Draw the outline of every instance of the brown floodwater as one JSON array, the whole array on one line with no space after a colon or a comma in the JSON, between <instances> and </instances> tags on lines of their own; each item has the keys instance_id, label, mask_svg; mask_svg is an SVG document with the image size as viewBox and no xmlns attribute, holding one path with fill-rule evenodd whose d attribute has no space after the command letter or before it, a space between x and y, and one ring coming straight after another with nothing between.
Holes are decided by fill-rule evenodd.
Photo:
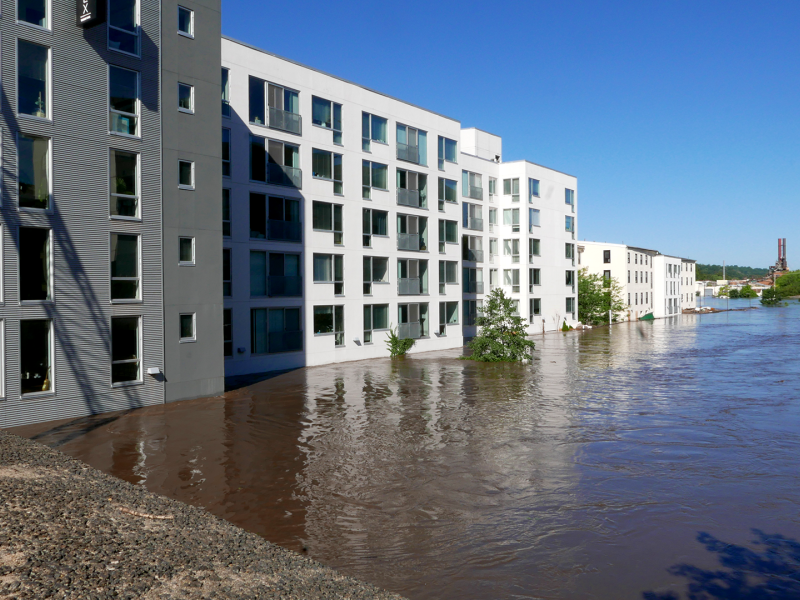
<instances>
[{"instance_id":1,"label":"brown floodwater","mask_svg":"<svg viewBox=\"0 0 800 600\"><path fill-rule=\"evenodd\" d=\"M415 599L543 598L552 599L800 599L800 491L797 460L800 449L800 303L783 308L691 316L539 337L531 365L481 364L459 360L459 351L420 354L401 360L376 360L296 370L214 398L13 430L51 445L102 470L153 491L198 506L285 547L303 553L346 573Z\"/></svg>"}]
</instances>

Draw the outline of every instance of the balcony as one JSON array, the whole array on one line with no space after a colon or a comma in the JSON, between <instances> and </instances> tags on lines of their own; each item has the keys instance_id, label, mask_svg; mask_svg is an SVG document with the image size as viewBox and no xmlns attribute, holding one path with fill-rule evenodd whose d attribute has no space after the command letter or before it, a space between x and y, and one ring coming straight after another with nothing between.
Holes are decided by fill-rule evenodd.
<instances>
[{"instance_id":1,"label":"balcony","mask_svg":"<svg viewBox=\"0 0 800 600\"><path fill-rule=\"evenodd\" d=\"M468 218L465 226L467 230L468 229L478 231L483 231L483 219L479 218Z\"/></svg>"},{"instance_id":2,"label":"balcony","mask_svg":"<svg viewBox=\"0 0 800 600\"><path fill-rule=\"evenodd\" d=\"M467 261L478 262L483 262L484 258L483 250L476 250L464 248L462 258Z\"/></svg>"},{"instance_id":3,"label":"balcony","mask_svg":"<svg viewBox=\"0 0 800 600\"><path fill-rule=\"evenodd\" d=\"M398 326L398 337L401 339L419 339L421 336L421 322L414 322L412 323L400 323Z\"/></svg>"},{"instance_id":4,"label":"balcony","mask_svg":"<svg viewBox=\"0 0 800 600\"><path fill-rule=\"evenodd\" d=\"M397 159L409 162L416 164L419 164L419 146L412 146L397 142Z\"/></svg>"},{"instance_id":5,"label":"balcony","mask_svg":"<svg viewBox=\"0 0 800 600\"><path fill-rule=\"evenodd\" d=\"M407 250L420 251L420 238L419 234L398 233L398 250Z\"/></svg>"},{"instance_id":6,"label":"balcony","mask_svg":"<svg viewBox=\"0 0 800 600\"><path fill-rule=\"evenodd\" d=\"M268 163L268 172L267 183L275 185L285 186L300 189L302 188L302 172L300 168L281 165L274 163Z\"/></svg>"},{"instance_id":7,"label":"balcony","mask_svg":"<svg viewBox=\"0 0 800 600\"><path fill-rule=\"evenodd\" d=\"M420 295L420 278L398 278L398 295Z\"/></svg>"},{"instance_id":8,"label":"balcony","mask_svg":"<svg viewBox=\"0 0 800 600\"><path fill-rule=\"evenodd\" d=\"M483 188L479 187L471 186L471 185L466 187L463 191L464 196L473 199L479 200L483 200Z\"/></svg>"},{"instance_id":9,"label":"balcony","mask_svg":"<svg viewBox=\"0 0 800 600\"><path fill-rule=\"evenodd\" d=\"M268 278L268 288L270 297L297 297L302 296L302 276L274 276L270 275Z\"/></svg>"},{"instance_id":10,"label":"balcony","mask_svg":"<svg viewBox=\"0 0 800 600\"><path fill-rule=\"evenodd\" d=\"M282 332L268 332L268 353L274 353L300 351L303 349L303 331L284 331Z\"/></svg>"},{"instance_id":11,"label":"balcony","mask_svg":"<svg viewBox=\"0 0 800 600\"><path fill-rule=\"evenodd\" d=\"M476 310L475 312L471 312L464 315L464 326L475 326L477 322L478 315Z\"/></svg>"},{"instance_id":12,"label":"balcony","mask_svg":"<svg viewBox=\"0 0 800 600\"><path fill-rule=\"evenodd\" d=\"M484 283L481 281L470 281L468 282L464 282L464 293L479 294L484 294Z\"/></svg>"},{"instance_id":13,"label":"balcony","mask_svg":"<svg viewBox=\"0 0 800 600\"><path fill-rule=\"evenodd\" d=\"M269 127L272 128L300 135L302 134L302 119L300 115L279 109L271 107L269 109Z\"/></svg>"},{"instance_id":14,"label":"balcony","mask_svg":"<svg viewBox=\"0 0 800 600\"><path fill-rule=\"evenodd\" d=\"M400 205L418 208L420 206L419 201L419 191L402 188L397 189L397 203Z\"/></svg>"},{"instance_id":15,"label":"balcony","mask_svg":"<svg viewBox=\"0 0 800 600\"><path fill-rule=\"evenodd\" d=\"M300 222L292 221L268 220L268 240L279 241L300 242L302 238L302 227Z\"/></svg>"}]
</instances>

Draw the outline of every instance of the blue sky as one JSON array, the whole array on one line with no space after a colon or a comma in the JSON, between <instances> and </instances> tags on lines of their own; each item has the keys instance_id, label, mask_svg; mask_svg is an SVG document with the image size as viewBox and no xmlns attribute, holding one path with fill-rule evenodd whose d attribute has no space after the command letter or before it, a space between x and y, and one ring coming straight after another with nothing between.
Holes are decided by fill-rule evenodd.
<instances>
[{"instance_id":1,"label":"blue sky","mask_svg":"<svg viewBox=\"0 0 800 600\"><path fill-rule=\"evenodd\" d=\"M460 120L464 127L475 126L503 137L505 160L523 158L579 177L579 238L649 247L704 262L766 267L777 259L777 237L788 237L789 267L800 268L800 196L800 1L770 2L539 2L407 1L384 3L341 0L335 3L298 0L284 6L253 0L222 0L224 34Z\"/></svg>"}]
</instances>

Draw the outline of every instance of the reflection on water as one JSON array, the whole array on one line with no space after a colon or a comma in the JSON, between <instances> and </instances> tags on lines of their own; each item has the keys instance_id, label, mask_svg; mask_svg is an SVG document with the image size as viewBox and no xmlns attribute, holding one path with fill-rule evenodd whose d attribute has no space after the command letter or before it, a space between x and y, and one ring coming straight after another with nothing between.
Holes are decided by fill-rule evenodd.
<instances>
[{"instance_id":1,"label":"reflection on water","mask_svg":"<svg viewBox=\"0 0 800 600\"><path fill-rule=\"evenodd\" d=\"M136 410L92 428L84 421L66 425L17 429L114 475L208 510L268 539L410 598L683 598L700 574L718 572L720 557L696 542L704 536L746 546L757 529L790 541L800 537L796 457L800 446L799 402L800 304L785 308L682 317L537 338L536 359L528 366L479 364L458 360L458 352L428 353L398 361L380 360L297 370L218 398ZM706 591L704 598L737 598Z\"/></svg>"}]
</instances>

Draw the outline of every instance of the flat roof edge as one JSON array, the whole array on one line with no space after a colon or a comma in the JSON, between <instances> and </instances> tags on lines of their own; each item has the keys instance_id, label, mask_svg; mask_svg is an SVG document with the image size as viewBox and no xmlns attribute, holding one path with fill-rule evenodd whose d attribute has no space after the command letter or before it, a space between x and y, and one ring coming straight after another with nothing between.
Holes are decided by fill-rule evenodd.
<instances>
[{"instance_id":1,"label":"flat roof edge","mask_svg":"<svg viewBox=\"0 0 800 600\"><path fill-rule=\"evenodd\" d=\"M499 164L511 164L515 163L522 162L558 173L562 174L566 176L571 177L577 180L577 176L543 165L536 163L526 159L518 159L520 160L508 161L503 161Z\"/></svg>"},{"instance_id":2,"label":"flat roof edge","mask_svg":"<svg viewBox=\"0 0 800 600\"><path fill-rule=\"evenodd\" d=\"M333 78L348 84L356 86L365 90L429 113L452 121L458 124L460 129L461 123L459 120L401 99L338 76L304 64L294 60L223 34L222 39L248 48L301 67Z\"/></svg>"}]
</instances>

